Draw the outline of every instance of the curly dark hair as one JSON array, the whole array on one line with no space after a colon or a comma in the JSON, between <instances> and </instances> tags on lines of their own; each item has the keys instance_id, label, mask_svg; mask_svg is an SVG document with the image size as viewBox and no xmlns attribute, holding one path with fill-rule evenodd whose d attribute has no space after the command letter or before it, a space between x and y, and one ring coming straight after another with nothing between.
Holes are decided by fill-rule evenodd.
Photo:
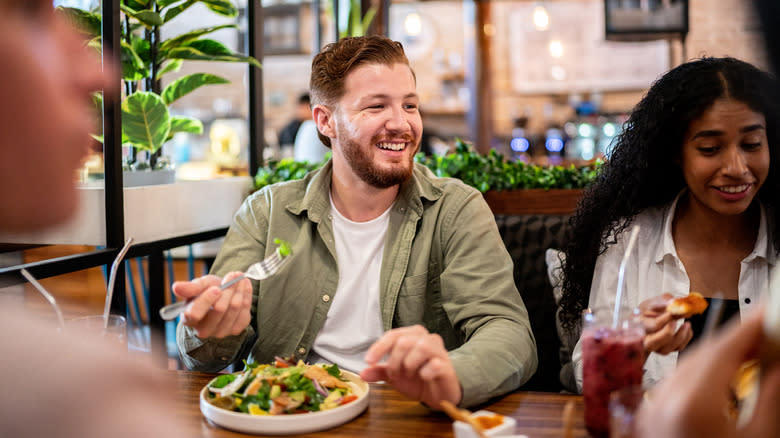
<instances>
[{"instance_id":1,"label":"curly dark hair","mask_svg":"<svg viewBox=\"0 0 780 438\"><path fill-rule=\"evenodd\" d=\"M744 103L752 110L765 116L767 137L770 148L770 163L778 163L778 86L775 77L745 62L728 58L704 58L685 63L673 69L656 81L634 109L625 124L596 180L586 191L571 221L571 238L564 249L563 280L560 318L563 326L570 330L578 326L581 313L587 306L597 257L616 241L614 237L626 229L636 215L646 208L669 203L687 185L675 160L679 157L685 134L691 122L699 117L718 99L724 97ZM757 196L771 213L780 202L780 178L777 166L770 166L768 177ZM780 224L769 214L775 249L780 248Z\"/></svg>"}]
</instances>

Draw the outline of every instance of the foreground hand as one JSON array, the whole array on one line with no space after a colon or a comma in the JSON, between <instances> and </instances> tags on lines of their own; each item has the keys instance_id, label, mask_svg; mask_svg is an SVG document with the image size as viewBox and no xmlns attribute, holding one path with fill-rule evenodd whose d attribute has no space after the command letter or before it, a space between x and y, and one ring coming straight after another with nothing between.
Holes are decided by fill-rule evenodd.
<instances>
[{"instance_id":1,"label":"foreground hand","mask_svg":"<svg viewBox=\"0 0 780 438\"><path fill-rule=\"evenodd\" d=\"M666 306L673 296L667 292L659 296L654 297L640 303L641 318L645 330L644 345L646 353L654 352L665 355L676 351L680 351L686 347L693 337L693 332L689 322L685 322L678 328L678 319L666 311Z\"/></svg>"},{"instance_id":2,"label":"foreground hand","mask_svg":"<svg viewBox=\"0 0 780 438\"><path fill-rule=\"evenodd\" d=\"M742 363L755 356L764 339L761 327L761 312L754 312L740 324L737 320L709 342L703 342L679 362L677 369L652 391L649 401L640 409L637 424L640 437L693 437L780 437L780 418L777 414L777 408L780 404L780 363L775 363L767 370L762 370L760 392L753 418L743 429L736 429L736 422L726 414L731 399L729 385Z\"/></svg>"},{"instance_id":3,"label":"foreground hand","mask_svg":"<svg viewBox=\"0 0 780 438\"><path fill-rule=\"evenodd\" d=\"M445 400L457 405L462 397L462 391L450 359L440 335L429 333L424 327L417 325L394 329L385 333L382 337L370 347L365 357L368 367L359 375L365 380L371 382L383 380L387 382L398 391L409 397L427 404L431 408L438 409L440 401ZM379 364L379 361L387 355L387 362Z\"/></svg>"},{"instance_id":4,"label":"foreground hand","mask_svg":"<svg viewBox=\"0 0 780 438\"><path fill-rule=\"evenodd\" d=\"M195 297L182 314L182 324L194 328L197 336L201 338L213 337L222 338L227 336L240 334L249 324L251 320L252 286L247 278L224 290L220 290L219 286L224 281L215 275L209 275L186 282L175 282L172 287L173 291L177 296L187 299ZM231 272L223 278L225 282L242 274L238 272Z\"/></svg>"}]
</instances>

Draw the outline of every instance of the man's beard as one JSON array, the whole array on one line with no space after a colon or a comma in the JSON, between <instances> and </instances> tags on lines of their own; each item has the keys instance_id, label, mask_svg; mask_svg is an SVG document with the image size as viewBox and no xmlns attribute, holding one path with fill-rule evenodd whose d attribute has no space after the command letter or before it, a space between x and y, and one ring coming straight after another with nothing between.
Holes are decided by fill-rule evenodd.
<instances>
[{"instance_id":1,"label":"man's beard","mask_svg":"<svg viewBox=\"0 0 780 438\"><path fill-rule=\"evenodd\" d=\"M383 189L391 187L405 182L411 178L413 170L413 158L414 154L410 154L407 163L401 163L388 169L378 168L374 163L370 155L355 141L345 135L346 139L342 144L344 155L348 164L354 173L358 175L363 181L375 188ZM372 139L371 145L377 144L379 139ZM405 140L409 143L413 143L414 139L410 137Z\"/></svg>"}]
</instances>

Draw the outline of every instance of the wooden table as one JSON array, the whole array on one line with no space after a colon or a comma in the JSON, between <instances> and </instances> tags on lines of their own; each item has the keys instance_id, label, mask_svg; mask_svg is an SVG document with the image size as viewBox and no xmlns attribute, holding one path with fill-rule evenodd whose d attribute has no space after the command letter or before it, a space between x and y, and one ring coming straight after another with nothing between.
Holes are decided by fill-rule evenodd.
<instances>
[{"instance_id":1,"label":"wooden table","mask_svg":"<svg viewBox=\"0 0 780 438\"><path fill-rule=\"evenodd\" d=\"M350 422L332 429L303 436L322 437L452 437L452 422L446 415L433 412L417 402L407 399L385 384L371 384L369 405L366 411ZM581 396L534 392L515 392L481 407L517 419L516 434L526 434L530 438L561 437L562 412L567 400L575 401L575 437L586 437L583 416L583 405ZM248 436L244 434L223 429L204 418L199 410L199 392L215 375L209 374L178 371L172 372L178 384L178 390L175 415L186 423L188 435L192 437L220 438Z\"/></svg>"}]
</instances>

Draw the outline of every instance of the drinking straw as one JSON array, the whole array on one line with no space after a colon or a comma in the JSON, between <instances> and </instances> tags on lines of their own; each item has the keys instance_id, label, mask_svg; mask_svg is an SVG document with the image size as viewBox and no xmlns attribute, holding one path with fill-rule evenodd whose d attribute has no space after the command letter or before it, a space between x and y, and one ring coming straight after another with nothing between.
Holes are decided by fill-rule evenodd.
<instances>
[{"instance_id":1,"label":"drinking straw","mask_svg":"<svg viewBox=\"0 0 780 438\"><path fill-rule=\"evenodd\" d=\"M634 224L632 228L628 244L619 267L618 280L615 305L613 316L613 322L612 326L614 330L618 327L620 314L620 309L622 300L624 277L626 264L636 242L640 228L639 224Z\"/></svg>"},{"instance_id":2,"label":"drinking straw","mask_svg":"<svg viewBox=\"0 0 780 438\"><path fill-rule=\"evenodd\" d=\"M104 330L108 328L109 315L113 294L114 285L116 278L116 273L121 262L124 256L128 250L134 239L130 236L123 247L119 252L114 261L111 268L108 285L103 316L104 324Z\"/></svg>"},{"instance_id":3,"label":"drinking straw","mask_svg":"<svg viewBox=\"0 0 780 438\"><path fill-rule=\"evenodd\" d=\"M25 269L23 268L20 272L44 297L50 304L54 309L58 318L58 322L60 329L64 329L64 321L61 310L54 297Z\"/></svg>"},{"instance_id":4,"label":"drinking straw","mask_svg":"<svg viewBox=\"0 0 780 438\"><path fill-rule=\"evenodd\" d=\"M765 310L764 323L764 331L768 339L772 340L777 343L780 343L780 264L776 264L770 271L769 296L769 302Z\"/></svg>"}]
</instances>

